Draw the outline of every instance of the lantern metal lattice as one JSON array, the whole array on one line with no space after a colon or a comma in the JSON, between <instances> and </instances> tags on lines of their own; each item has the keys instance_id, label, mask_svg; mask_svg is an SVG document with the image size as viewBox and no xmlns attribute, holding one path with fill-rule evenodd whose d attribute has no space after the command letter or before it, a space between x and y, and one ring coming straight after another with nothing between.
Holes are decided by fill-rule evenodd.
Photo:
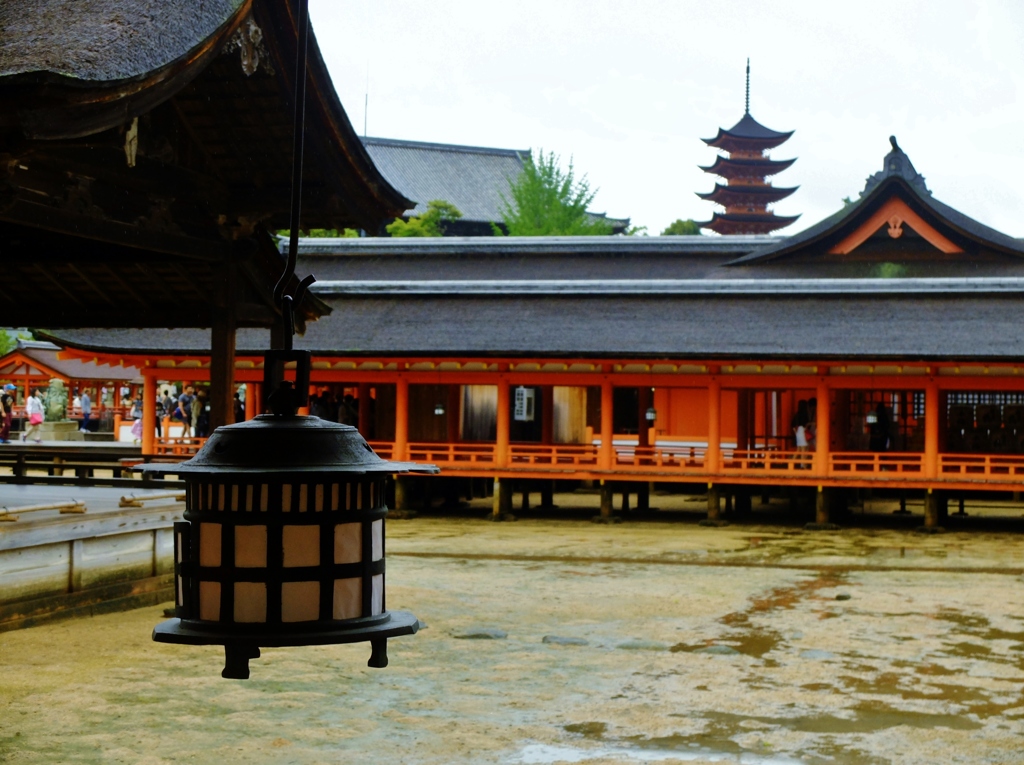
<instances>
[{"instance_id":1,"label":"lantern metal lattice","mask_svg":"<svg viewBox=\"0 0 1024 765\"><path fill-rule=\"evenodd\" d=\"M161 642L225 646L225 677L248 678L248 659L259 657L259 648L371 641L370 667L387 666L386 638L417 632L418 620L410 612L386 610L385 581L385 481L391 473L437 473L437 467L385 461L376 455L355 428L311 417L263 415L247 422L218 428L193 459L177 465L148 465L146 470L180 475L186 481L186 521L174 524L175 617L156 626L152 639Z\"/></svg>"}]
</instances>

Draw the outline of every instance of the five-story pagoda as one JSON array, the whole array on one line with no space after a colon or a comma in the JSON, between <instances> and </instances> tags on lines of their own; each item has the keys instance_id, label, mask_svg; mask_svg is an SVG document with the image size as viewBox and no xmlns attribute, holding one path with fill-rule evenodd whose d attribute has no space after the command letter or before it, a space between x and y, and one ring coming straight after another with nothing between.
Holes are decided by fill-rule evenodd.
<instances>
[{"instance_id":1,"label":"five-story pagoda","mask_svg":"<svg viewBox=\"0 0 1024 765\"><path fill-rule=\"evenodd\" d=\"M778 132L762 126L749 113L749 80L750 70L748 58L747 69L745 113L740 121L728 130L720 129L714 138L702 140L710 146L725 152L725 156L719 155L712 166L701 167L705 172L725 178L726 184L717 183L710 193L697 193L702 198L723 206L725 213L715 212L711 220L697 224L721 234L768 234L793 223L799 216L779 216L767 209L769 205L790 196L798 188L775 188L766 179L789 167L796 159L775 161L769 158L765 152L784 143L794 132Z\"/></svg>"}]
</instances>

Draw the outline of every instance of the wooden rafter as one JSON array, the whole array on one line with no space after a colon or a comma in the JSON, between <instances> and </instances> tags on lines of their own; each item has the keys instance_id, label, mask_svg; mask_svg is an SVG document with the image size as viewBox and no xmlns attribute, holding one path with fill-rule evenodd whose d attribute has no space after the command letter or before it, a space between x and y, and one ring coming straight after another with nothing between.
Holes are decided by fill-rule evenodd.
<instances>
[{"instance_id":1,"label":"wooden rafter","mask_svg":"<svg viewBox=\"0 0 1024 765\"><path fill-rule=\"evenodd\" d=\"M113 307L115 303L106 293L106 291L97 286L86 274L73 263L69 262L66 266L75 274L101 298L106 302Z\"/></svg>"}]
</instances>

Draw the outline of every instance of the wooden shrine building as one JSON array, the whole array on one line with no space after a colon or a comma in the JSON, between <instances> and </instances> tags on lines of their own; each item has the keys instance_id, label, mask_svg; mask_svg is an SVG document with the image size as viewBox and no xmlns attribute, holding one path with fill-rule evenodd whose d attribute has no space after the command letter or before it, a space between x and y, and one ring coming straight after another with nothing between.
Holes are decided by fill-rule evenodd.
<instances>
[{"instance_id":1,"label":"wooden shrine building","mask_svg":"<svg viewBox=\"0 0 1024 765\"><path fill-rule=\"evenodd\" d=\"M634 482L642 493L650 481L707 485L714 515L720 490L735 496L740 507L751 492L782 485L818 492L821 515L849 489L872 487L919 492L928 498L928 524L938 524L944 499L966 491L1020 491L1024 476L1024 340L1018 319L1024 307L1024 242L991 229L937 201L894 139L881 171L870 177L860 199L795 237L663 237L305 240L299 268L319 275L316 294L333 312L308 326L297 344L314 352L313 386L351 397L349 416L383 455L440 464L446 476ZM202 375L208 341L203 333L181 332L175 337L70 329L49 334L69 354L113 364L132 363L159 379ZM237 379L256 381L264 334L240 330ZM802 412L817 434L812 449L797 449L793 427Z\"/></svg>"},{"instance_id":2,"label":"wooden shrine building","mask_svg":"<svg viewBox=\"0 0 1024 765\"><path fill-rule=\"evenodd\" d=\"M212 422L230 422L235 328L273 326L280 316L271 292L284 267L272 232L288 226L292 155L296 20L291 0L143 0L126 6L112 1L69 3L56 0L30 0L0 5L0 255L5 267L0 291L0 326L149 328L142 336L176 338L183 328L213 328L204 345L212 350ZM306 95L303 226L375 228L414 205L387 183L369 158L337 98L316 43L311 34ZM298 308L300 320L311 321L328 312L330 307L311 295Z\"/></svg>"},{"instance_id":3,"label":"wooden shrine building","mask_svg":"<svg viewBox=\"0 0 1024 765\"><path fill-rule=\"evenodd\" d=\"M520 150L445 144L371 137L363 137L362 142L374 163L393 186L409 197L419 200L414 209L406 211L403 217L419 216L426 212L430 201L439 200L451 203L463 214L460 219L445 222L443 236L493 236L495 226L504 231L506 227L502 215L506 199L511 198L511 184L518 179L531 155L530 149ZM590 220L609 224L612 234L622 234L629 228L630 218L611 218L607 214L587 211ZM383 224L376 233L383 236L387 235Z\"/></svg>"}]
</instances>

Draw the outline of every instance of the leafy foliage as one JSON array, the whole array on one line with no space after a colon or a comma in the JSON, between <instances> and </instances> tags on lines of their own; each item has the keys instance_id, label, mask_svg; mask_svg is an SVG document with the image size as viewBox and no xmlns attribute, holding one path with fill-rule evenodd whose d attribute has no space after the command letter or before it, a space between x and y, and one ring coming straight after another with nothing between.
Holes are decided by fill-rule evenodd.
<instances>
[{"instance_id":1,"label":"leafy foliage","mask_svg":"<svg viewBox=\"0 0 1024 765\"><path fill-rule=\"evenodd\" d=\"M321 238L359 238L360 235L358 229L345 228L340 231L337 229L311 229L304 231L300 231L300 236L304 237ZM284 238L288 238L290 234L290 230L278 230L277 235Z\"/></svg>"},{"instance_id":2,"label":"leafy foliage","mask_svg":"<svg viewBox=\"0 0 1024 765\"><path fill-rule=\"evenodd\" d=\"M386 231L393 237L439 237L444 235L445 223L462 218L462 213L451 203L441 200L433 200L427 203L427 210L419 216L410 217L408 221L398 218L386 227Z\"/></svg>"},{"instance_id":3,"label":"leafy foliage","mask_svg":"<svg viewBox=\"0 0 1024 765\"><path fill-rule=\"evenodd\" d=\"M902 278L907 276L907 268L905 265L891 262L882 262L874 266L871 271L870 276L874 278L891 279Z\"/></svg>"},{"instance_id":4,"label":"leafy foliage","mask_svg":"<svg viewBox=\"0 0 1024 765\"><path fill-rule=\"evenodd\" d=\"M34 339L31 332L16 332L13 330L8 330L0 329L0 355L5 355L16 349L18 340L30 340Z\"/></svg>"},{"instance_id":5,"label":"leafy foliage","mask_svg":"<svg viewBox=\"0 0 1024 765\"><path fill-rule=\"evenodd\" d=\"M542 236L607 235L613 233L612 223L588 215L587 208L597 194L597 189L592 190L586 176L577 179L571 157L566 171L561 169L558 155L540 150L536 159L531 155L525 162L523 172L510 185L511 199L502 195L503 207L501 213L508 234L514 236ZM501 235L501 229L494 225L495 235Z\"/></svg>"},{"instance_id":6,"label":"leafy foliage","mask_svg":"<svg viewBox=\"0 0 1024 765\"><path fill-rule=\"evenodd\" d=\"M684 220L682 219L677 219L661 232L661 235L700 235L701 233L699 225L691 219Z\"/></svg>"}]
</instances>

